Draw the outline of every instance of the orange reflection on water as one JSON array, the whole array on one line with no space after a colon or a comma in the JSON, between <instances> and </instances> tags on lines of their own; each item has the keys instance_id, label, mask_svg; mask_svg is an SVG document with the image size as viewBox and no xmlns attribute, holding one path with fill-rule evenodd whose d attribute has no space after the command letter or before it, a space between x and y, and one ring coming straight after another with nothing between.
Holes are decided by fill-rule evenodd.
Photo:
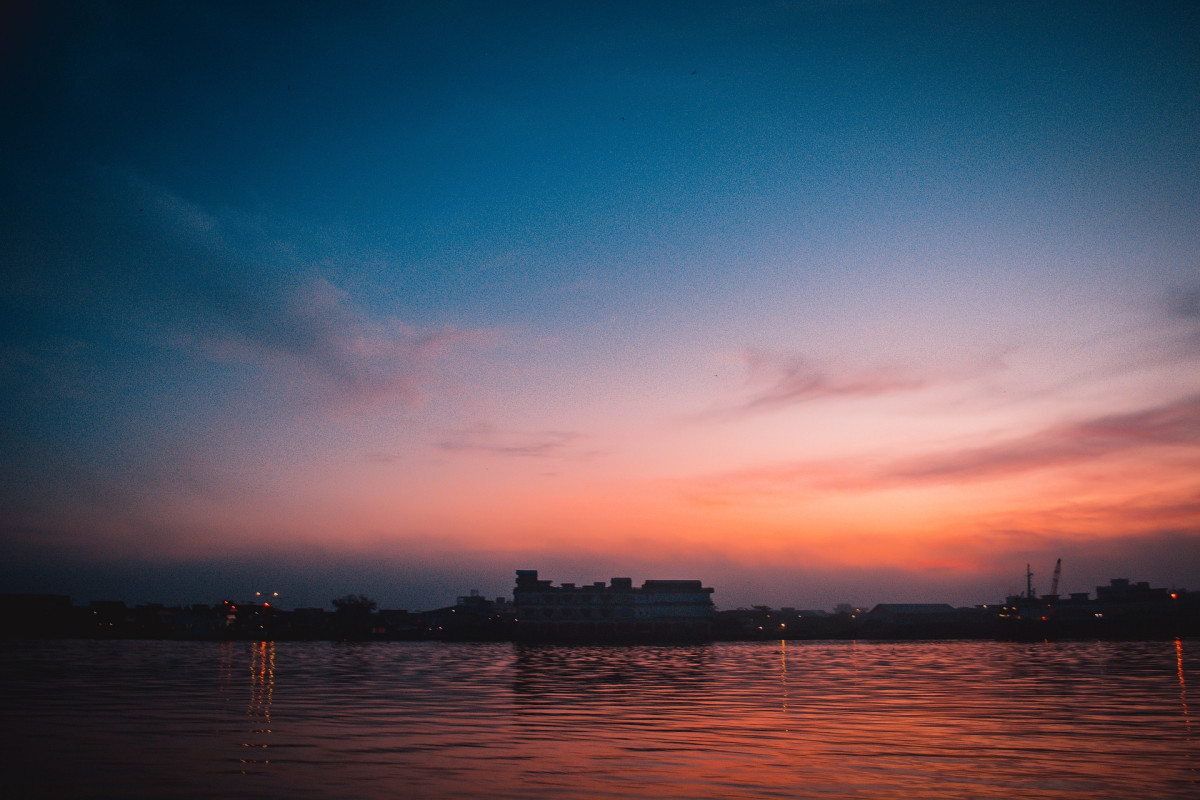
<instances>
[{"instance_id":1,"label":"orange reflection on water","mask_svg":"<svg viewBox=\"0 0 1200 800\"><path fill-rule=\"evenodd\" d=\"M785 715L788 709L787 704L788 699L787 666L787 661L786 640L780 640L781 672L781 708Z\"/></svg>"},{"instance_id":2,"label":"orange reflection on water","mask_svg":"<svg viewBox=\"0 0 1200 800\"><path fill-rule=\"evenodd\" d=\"M24 726L8 751L39 787L13 796L93 797L99 775L113 798L203 800L226 797L388 800L527 799L532 796L608 799L734 797L758 800L798 797L934 800L957 797L984 800L1154 797L1193 800L1197 795L1199 750L1190 730L1185 686L1198 672L1183 654L1191 639L1168 642L812 642L796 640L687 646L517 646L507 643L279 643L274 643L33 642L0 648L0 701ZM280 698L272 696L279 666Z\"/></svg>"},{"instance_id":3,"label":"orange reflection on water","mask_svg":"<svg viewBox=\"0 0 1200 800\"><path fill-rule=\"evenodd\" d=\"M1177 674L1180 687L1180 699L1187 732L1190 736L1190 721L1186 697L1186 684L1184 672L1182 640L1178 636L1175 640L1176 658Z\"/></svg>"},{"instance_id":4,"label":"orange reflection on water","mask_svg":"<svg viewBox=\"0 0 1200 800\"><path fill-rule=\"evenodd\" d=\"M251 692L246 714L252 721L252 726L248 732L247 740L241 746L248 749L247 755L240 760L244 767L243 774L250 768L256 765L265 765L271 762L264 751L260 758L251 757L255 749L265 751L270 747L267 737L272 733L271 722L271 710L275 677L276 645L272 642L257 642L252 647L249 667Z\"/></svg>"}]
</instances>

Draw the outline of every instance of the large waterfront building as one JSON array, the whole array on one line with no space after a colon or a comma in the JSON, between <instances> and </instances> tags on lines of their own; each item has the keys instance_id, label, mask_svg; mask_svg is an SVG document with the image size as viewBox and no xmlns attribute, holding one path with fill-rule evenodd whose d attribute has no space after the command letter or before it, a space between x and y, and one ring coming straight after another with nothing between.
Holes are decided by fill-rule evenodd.
<instances>
[{"instance_id":1,"label":"large waterfront building","mask_svg":"<svg viewBox=\"0 0 1200 800\"><path fill-rule=\"evenodd\" d=\"M634 587L630 578L613 578L607 586L603 581L578 586L564 581L559 587L539 578L537 570L517 570L514 594L517 637L526 640L703 640L711 637L714 608L711 598L712 588L703 587L700 580L647 580L639 587Z\"/></svg>"}]
</instances>

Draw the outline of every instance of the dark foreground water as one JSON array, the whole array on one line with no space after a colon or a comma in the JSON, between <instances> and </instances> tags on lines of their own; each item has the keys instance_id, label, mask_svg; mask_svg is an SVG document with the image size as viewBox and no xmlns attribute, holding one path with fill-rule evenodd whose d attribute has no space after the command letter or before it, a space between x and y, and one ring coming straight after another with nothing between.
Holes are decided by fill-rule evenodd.
<instances>
[{"instance_id":1,"label":"dark foreground water","mask_svg":"<svg viewBox=\"0 0 1200 800\"><path fill-rule=\"evenodd\" d=\"M523 798L1137 798L1200 798L1200 721L1189 708L1189 691L1200 685L1200 641L1142 643L814 642L736 643L689 647L520 647L508 644L201 643L120 641L0 642L0 752L6 796L26 798Z\"/></svg>"}]
</instances>

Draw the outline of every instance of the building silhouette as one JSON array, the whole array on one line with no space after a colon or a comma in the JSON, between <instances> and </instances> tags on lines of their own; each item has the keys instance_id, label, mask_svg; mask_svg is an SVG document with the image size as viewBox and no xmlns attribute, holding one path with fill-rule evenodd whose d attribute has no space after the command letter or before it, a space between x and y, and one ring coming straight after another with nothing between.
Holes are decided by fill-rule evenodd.
<instances>
[{"instance_id":1,"label":"building silhouette","mask_svg":"<svg viewBox=\"0 0 1200 800\"><path fill-rule=\"evenodd\" d=\"M713 588L703 587L700 580L647 580L639 587L634 587L630 578L613 578L608 585L601 581L579 586L565 582L558 586L539 578L537 570L517 570L513 596L516 613L516 638L526 641L553 640L616 641L703 641L711 638L714 609L711 597Z\"/></svg>"}]
</instances>

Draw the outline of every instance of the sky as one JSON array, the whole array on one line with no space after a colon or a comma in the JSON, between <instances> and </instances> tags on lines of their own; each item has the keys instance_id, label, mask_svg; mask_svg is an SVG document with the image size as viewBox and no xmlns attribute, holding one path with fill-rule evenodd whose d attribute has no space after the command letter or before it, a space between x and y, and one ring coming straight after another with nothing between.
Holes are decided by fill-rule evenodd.
<instances>
[{"instance_id":1,"label":"sky","mask_svg":"<svg viewBox=\"0 0 1200 800\"><path fill-rule=\"evenodd\" d=\"M995 601L1024 588L1027 563L1041 593L1062 557L1062 591L1093 591L1114 576L1200 591L1200 6L1190 2L611 2L217 3L25 3L0 25L0 591L69 593L74 601L209 603L277 590L283 607L322 606L351 591L393 608L433 609L462 594L509 595L517 568L557 581L696 578L713 587L717 607Z\"/></svg>"}]
</instances>

